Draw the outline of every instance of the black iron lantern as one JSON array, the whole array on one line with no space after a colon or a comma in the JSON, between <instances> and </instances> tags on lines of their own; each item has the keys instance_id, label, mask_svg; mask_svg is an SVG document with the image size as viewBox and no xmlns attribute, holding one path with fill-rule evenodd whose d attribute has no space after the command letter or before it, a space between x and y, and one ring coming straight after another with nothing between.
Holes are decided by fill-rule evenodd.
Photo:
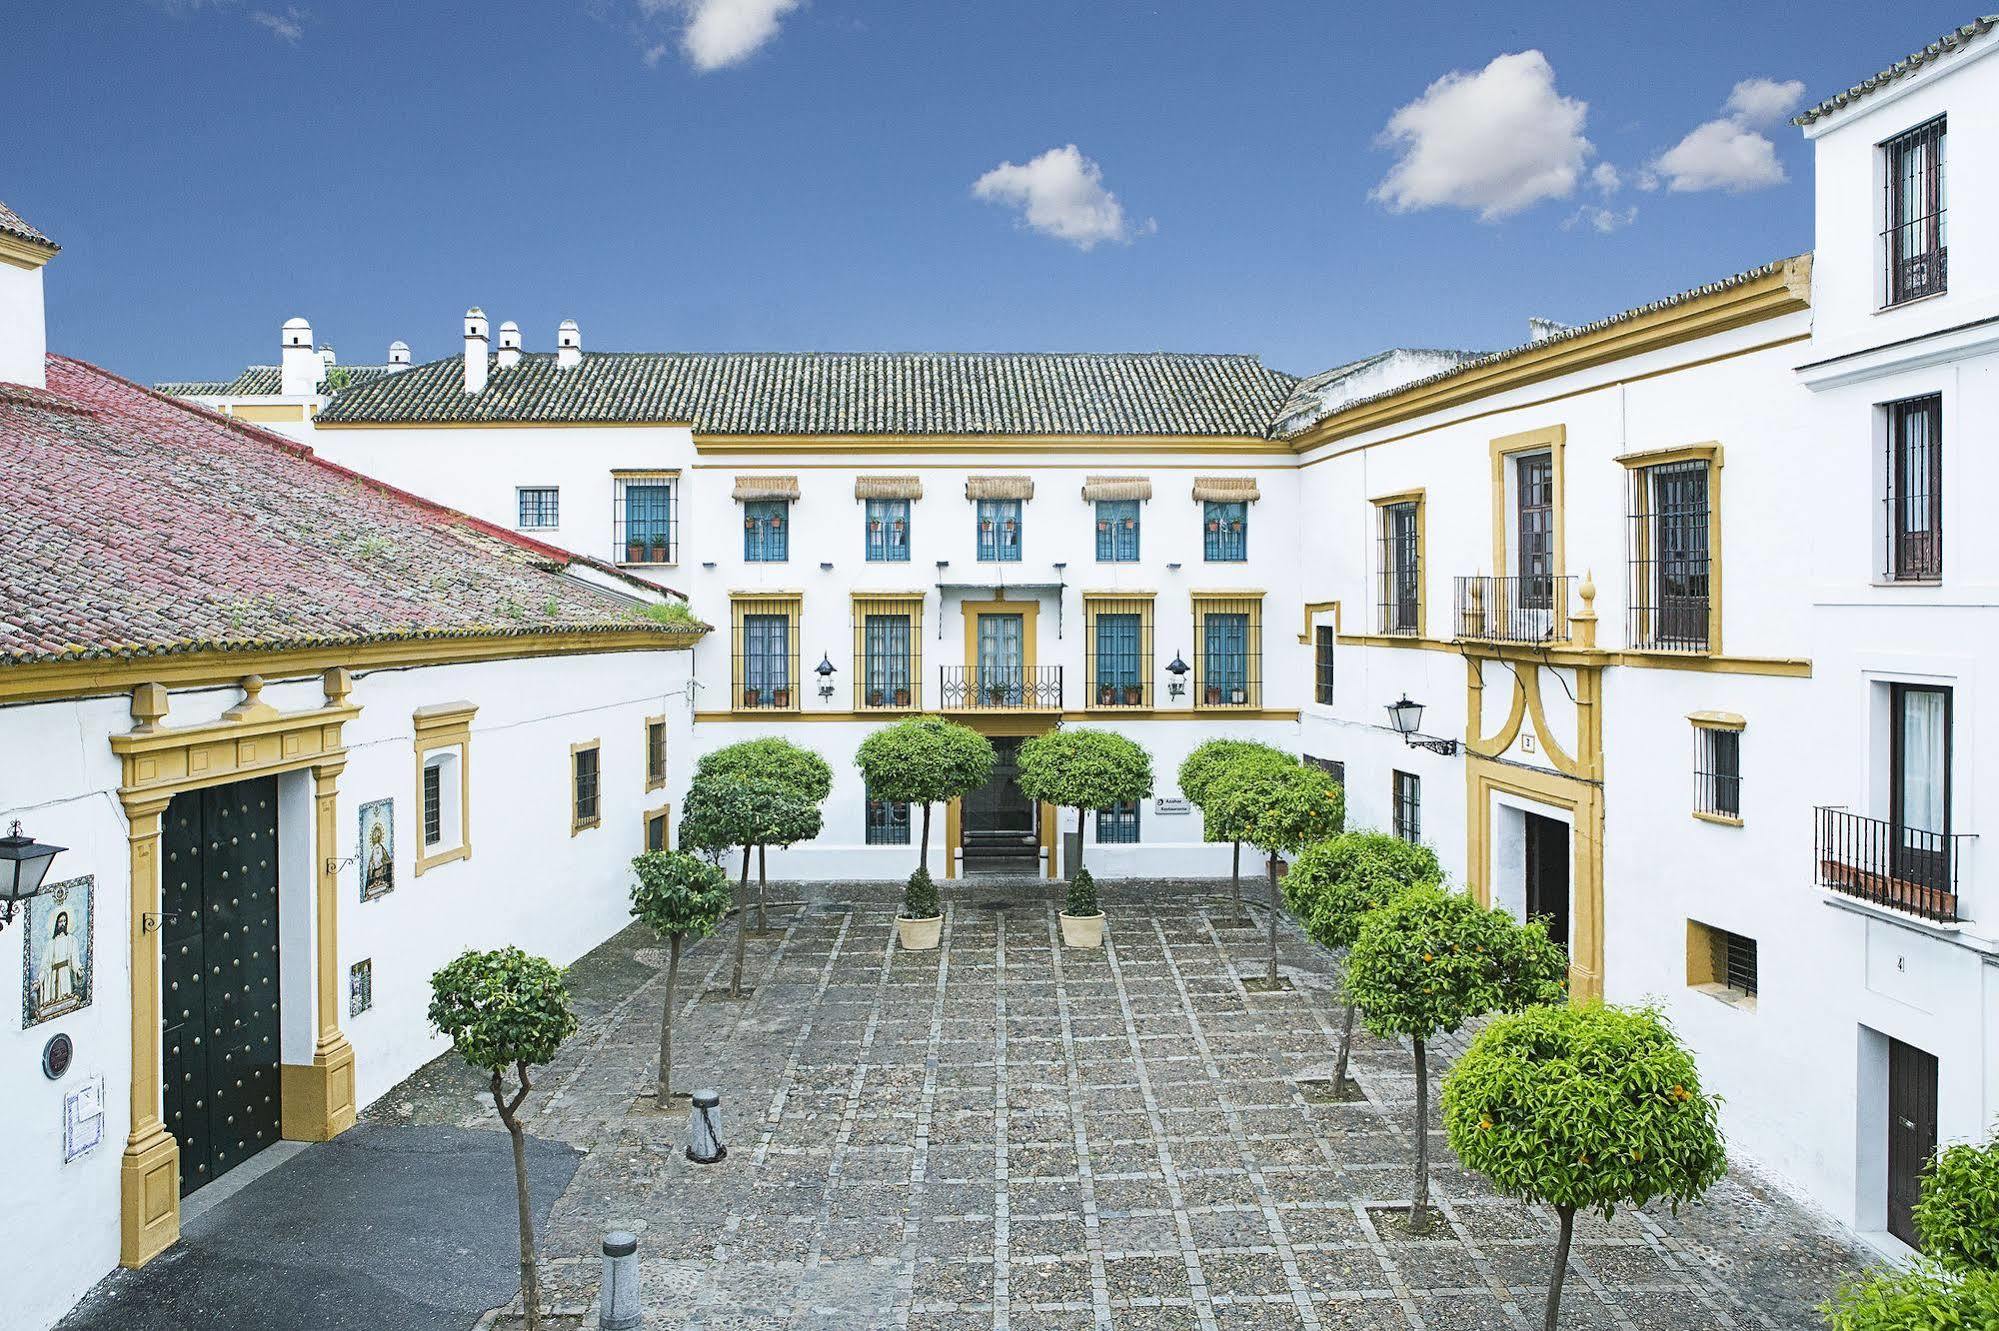
<instances>
[{"instance_id":1,"label":"black iron lantern","mask_svg":"<svg viewBox=\"0 0 1999 1331\"><path fill-rule=\"evenodd\" d=\"M21 903L39 893L53 858L67 848L38 842L22 834L21 823L15 819L8 835L0 838L0 928L12 921Z\"/></svg>"},{"instance_id":2,"label":"black iron lantern","mask_svg":"<svg viewBox=\"0 0 1999 1331\"><path fill-rule=\"evenodd\" d=\"M1420 724L1425 705L1411 700L1404 693L1398 701L1386 707L1392 728L1403 737L1408 747L1419 747L1448 757L1457 752L1458 742L1453 739L1438 739L1423 737L1420 733Z\"/></svg>"},{"instance_id":3,"label":"black iron lantern","mask_svg":"<svg viewBox=\"0 0 1999 1331\"><path fill-rule=\"evenodd\" d=\"M820 678L819 695L823 700L830 700L835 692L832 677L837 668L830 662L830 653L822 653L822 660L814 669Z\"/></svg>"},{"instance_id":4,"label":"black iron lantern","mask_svg":"<svg viewBox=\"0 0 1999 1331\"><path fill-rule=\"evenodd\" d=\"M1175 657L1165 668L1173 678L1169 683L1168 692L1170 698L1177 698L1184 695L1186 686L1185 677L1191 669L1176 650Z\"/></svg>"}]
</instances>

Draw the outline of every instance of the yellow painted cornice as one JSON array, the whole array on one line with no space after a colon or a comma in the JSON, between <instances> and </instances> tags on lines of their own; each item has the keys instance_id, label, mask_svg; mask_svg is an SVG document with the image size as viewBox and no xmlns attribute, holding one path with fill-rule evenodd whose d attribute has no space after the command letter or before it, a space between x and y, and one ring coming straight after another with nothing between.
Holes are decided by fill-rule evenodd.
<instances>
[{"instance_id":1,"label":"yellow painted cornice","mask_svg":"<svg viewBox=\"0 0 1999 1331\"><path fill-rule=\"evenodd\" d=\"M1809 658L1762 657L1731 655L1711 655L1627 649L1597 649L1449 640L1418 636L1339 633L1338 645L1447 652L1470 657L1509 660L1565 668L1586 669L1617 667L1796 678L1811 678L1814 668Z\"/></svg>"},{"instance_id":2,"label":"yellow painted cornice","mask_svg":"<svg viewBox=\"0 0 1999 1331\"><path fill-rule=\"evenodd\" d=\"M1399 392L1338 412L1290 441L1295 450L1304 451L1368 431L1586 369L1805 310L1810 309L1812 258L1808 253L1785 261L1772 271L1742 283L1612 323L1582 336L1557 338L1500 361Z\"/></svg>"},{"instance_id":3,"label":"yellow painted cornice","mask_svg":"<svg viewBox=\"0 0 1999 1331\"><path fill-rule=\"evenodd\" d=\"M780 712L775 719L784 723L817 722L888 724L912 715L932 715L972 724L997 718L1020 717L1023 725L1044 728L1056 721L1213 721L1225 717L1243 720L1298 722L1301 712L1297 709L1226 706L1198 707L1191 709L1164 709L1129 707L1110 707L1075 709L1025 709L1015 710L892 708ZM704 710L694 713L695 723L767 724L776 709L760 708L740 711Z\"/></svg>"},{"instance_id":4,"label":"yellow painted cornice","mask_svg":"<svg viewBox=\"0 0 1999 1331\"><path fill-rule=\"evenodd\" d=\"M141 683L157 683L174 690L230 684L251 673L273 680L316 675L333 668L364 670L629 651L684 650L696 645L702 632L664 632L633 629L600 633L495 635L491 637L444 637L293 649L208 651L0 666L0 705L124 692Z\"/></svg>"},{"instance_id":5,"label":"yellow painted cornice","mask_svg":"<svg viewBox=\"0 0 1999 1331\"><path fill-rule=\"evenodd\" d=\"M695 433L694 442L698 453L720 456L752 455L829 456L900 454L990 454L1005 455L1066 453L1135 454L1291 455L1295 451L1289 443L1258 437L1047 435L828 435L816 436L710 435Z\"/></svg>"},{"instance_id":6,"label":"yellow painted cornice","mask_svg":"<svg viewBox=\"0 0 1999 1331\"><path fill-rule=\"evenodd\" d=\"M57 250L5 233L0 233L0 261L16 267L28 269L39 269L55 256Z\"/></svg>"}]
</instances>

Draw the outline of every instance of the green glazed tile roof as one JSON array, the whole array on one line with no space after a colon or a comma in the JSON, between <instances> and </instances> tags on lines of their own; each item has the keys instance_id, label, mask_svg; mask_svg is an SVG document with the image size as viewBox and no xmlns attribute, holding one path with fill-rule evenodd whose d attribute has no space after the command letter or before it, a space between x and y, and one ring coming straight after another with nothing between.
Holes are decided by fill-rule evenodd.
<instances>
[{"instance_id":1,"label":"green glazed tile roof","mask_svg":"<svg viewBox=\"0 0 1999 1331\"><path fill-rule=\"evenodd\" d=\"M1852 104L1954 52L1999 24L1999 15L1987 15L1975 19L1955 29L1885 69L1793 117L1792 124L1803 126Z\"/></svg>"},{"instance_id":2,"label":"green glazed tile roof","mask_svg":"<svg viewBox=\"0 0 1999 1331\"><path fill-rule=\"evenodd\" d=\"M60 246L20 216L4 203L0 201L0 232L45 248L52 252L60 251Z\"/></svg>"}]
</instances>

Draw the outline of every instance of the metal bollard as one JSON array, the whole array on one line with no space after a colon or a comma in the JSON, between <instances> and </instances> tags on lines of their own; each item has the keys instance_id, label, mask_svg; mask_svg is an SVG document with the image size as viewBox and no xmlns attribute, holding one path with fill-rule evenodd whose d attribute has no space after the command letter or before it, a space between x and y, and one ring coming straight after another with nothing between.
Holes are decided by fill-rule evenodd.
<instances>
[{"instance_id":1,"label":"metal bollard","mask_svg":"<svg viewBox=\"0 0 1999 1331\"><path fill-rule=\"evenodd\" d=\"M636 1235L626 1231L611 1231L605 1235L602 1245L603 1258L600 1290L599 1331L640 1331L644 1321L640 1293Z\"/></svg>"},{"instance_id":2,"label":"metal bollard","mask_svg":"<svg viewBox=\"0 0 1999 1331\"><path fill-rule=\"evenodd\" d=\"M689 1160L698 1163L714 1163L724 1158L728 1152L721 1141L719 1108L722 1098L717 1090L703 1089L692 1093L687 1147L684 1152Z\"/></svg>"}]
</instances>

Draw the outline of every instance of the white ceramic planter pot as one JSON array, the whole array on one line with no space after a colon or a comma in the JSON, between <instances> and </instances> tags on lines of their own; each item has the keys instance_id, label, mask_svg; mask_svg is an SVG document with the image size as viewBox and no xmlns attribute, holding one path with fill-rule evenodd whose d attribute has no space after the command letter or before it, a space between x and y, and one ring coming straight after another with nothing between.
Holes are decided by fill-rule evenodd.
<instances>
[{"instance_id":1,"label":"white ceramic planter pot","mask_svg":"<svg viewBox=\"0 0 1999 1331\"><path fill-rule=\"evenodd\" d=\"M1100 948L1102 944L1105 918L1101 912L1086 916L1076 916L1060 911L1059 917L1064 946L1075 948Z\"/></svg>"},{"instance_id":2,"label":"white ceramic planter pot","mask_svg":"<svg viewBox=\"0 0 1999 1331\"><path fill-rule=\"evenodd\" d=\"M940 944L942 915L925 919L912 919L898 916L897 923L901 947L905 950L935 950Z\"/></svg>"}]
</instances>

